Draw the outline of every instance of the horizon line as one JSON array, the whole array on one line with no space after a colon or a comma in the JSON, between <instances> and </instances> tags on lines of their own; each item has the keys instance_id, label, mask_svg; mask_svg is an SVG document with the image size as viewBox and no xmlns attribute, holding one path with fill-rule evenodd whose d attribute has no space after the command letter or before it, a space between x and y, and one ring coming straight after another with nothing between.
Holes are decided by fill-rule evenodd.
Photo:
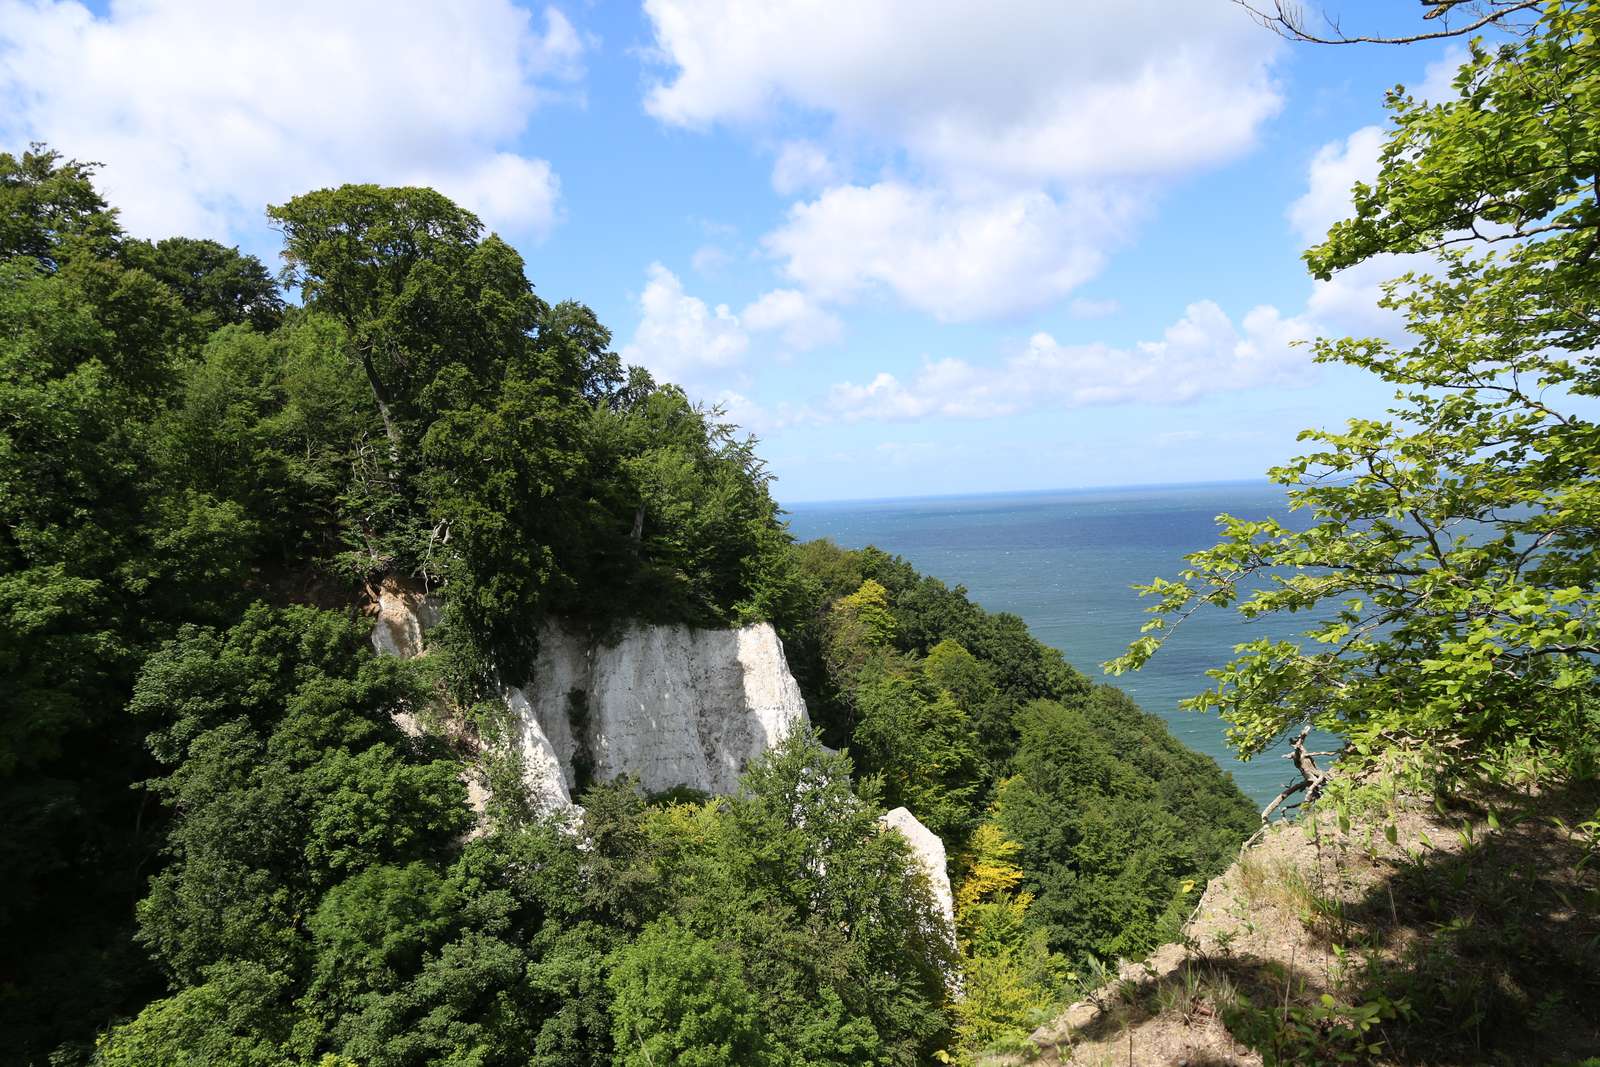
<instances>
[{"instance_id":1,"label":"horizon line","mask_svg":"<svg viewBox=\"0 0 1600 1067\"><path fill-rule=\"evenodd\" d=\"M1063 487L946 492L897 496L819 498L800 500L777 500L780 508L786 511L792 506L809 506L843 504L896 503L904 502L1048 495L1053 494L1079 494L1096 492L1196 488L1215 486L1267 485L1274 484L1265 475L1247 478L1228 478L1178 482L1124 483Z\"/></svg>"}]
</instances>

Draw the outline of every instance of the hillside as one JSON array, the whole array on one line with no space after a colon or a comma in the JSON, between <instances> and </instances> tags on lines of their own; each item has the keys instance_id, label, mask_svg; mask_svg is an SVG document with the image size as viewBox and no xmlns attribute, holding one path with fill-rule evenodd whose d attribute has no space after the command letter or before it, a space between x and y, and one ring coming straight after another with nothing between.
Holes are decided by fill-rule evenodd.
<instances>
[{"instance_id":1,"label":"hillside","mask_svg":"<svg viewBox=\"0 0 1600 1067\"><path fill-rule=\"evenodd\" d=\"M425 1064L923 1064L1027 1033L1083 961L1146 950L1177 930L1189 881L1218 872L1253 824L1249 806L1225 776L1115 689L1087 681L1012 616L992 615L891 555L792 542L753 442L679 390L623 363L589 309L537 296L514 249L433 189L352 186L314 191L268 209L284 240L282 273L215 241L131 239L94 187L94 168L39 149L0 160L0 668L0 797L16 815L4 844L10 874L0 895L0 1059L20 1064L408 1067ZM919 857L943 851L954 888L955 930ZM532 782L536 754L560 781ZM537 786L582 807L540 803Z\"/></svg>"},{"instance_id":2,"label":"hillside","mask_svg":"<svg viewBox=\"0 0 1600 1067\"><path fill-rule=\"evenodd\" d=\"M1293 823L1277 823L1255 840L1223 875L1208 884L1180 940L1121 971L1032 1035L1028 1054L993 1058L991 1064L1313 1064L1575 1064L1600 1054L1600 909L1600 790L1592 781L1578 786L1481 788L1448 805L1402 791L1391 781L1367 785L1358 804L1327 803Z\"/></svg>"}]
</instances>

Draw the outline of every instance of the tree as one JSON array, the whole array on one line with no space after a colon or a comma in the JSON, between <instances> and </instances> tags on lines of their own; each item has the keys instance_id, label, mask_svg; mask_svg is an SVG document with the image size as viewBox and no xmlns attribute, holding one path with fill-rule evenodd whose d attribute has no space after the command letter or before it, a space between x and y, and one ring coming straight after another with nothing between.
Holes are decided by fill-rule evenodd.
<instances>
[{"instance_id":1,"label":"tree","mask_svg":"<svg viewBox=\"0 0 1600 1067\"><path fill-rule=\"evenodd\" d=\"M123 238L115 213L92 186L96 164L63 159L60 154L36 143L19 157L0 152L0 260L26 256L42 269L53 272L63 261L75 255L104 259L114 256Z\"/></svg>"},{"instance_id":2,"label":"tree","mask_svg":"<svg viewBox=\"0 0 1600 1067\"><path fill-rule=\"evenodd\" d=\"M195 327L202 337L222 325L248 323L259 332L269 332L281 322L285 304L267 268L256 258L210 240L174 237L153 243L145 241L125 241L122 256L131 265L146 271L173 291L195 319Z\"/></svg>"},{"instance_id":3,"label":"tree","mask_svg":"<svg viewBox=\"0 0 1600 1067\"><path fill-rule=\"evenodd\" d=\"M1428 21L1438 20L1434 27L1410 34L1378 35L1347 34L1337 18L1324 12L1319 26L1309 18L1302 6L1289 0L1273 0L1270 5L1257 6L1252 0L1234 0L1260 25L1290 40L1328 45L1373 44L1407 44L1469 35L1489 27L1505 29L1519 27L1536 15L1548 0L1417 0L1424 10L1422 18Z\"/></svg>"},{"instance_id":4,"label":"tree","mask_svg":"<svg viewBox=\"0 0 1600 1067\"><path fill-rule=\"evenodd\" d=\"M743 981L736 957L727 948L704 940L667 918L647 926L640 936L621 953L608 981L614 997L612 1015L619 1067L644 1067L669 1063L692 1067L759 1067L774 1063L756 998Z\"/></svg>"},{"instance_id":5,"label":"tree","mask_svg":"<svg viewBox=\"0 0 1600 1067\"><path fill-rule=\"evenodd\" d=\"M1220 544L1193 556L1178 579L1152 582L1155 618L1114 669L1137 668L1194 610L1231 607L1246 617L1323 608L1330 617L1297 640L1252 642L1212 675L1218 686L1188 701L1189 708L1220 711L1241 756L1254 756L1305 724L1339 734L1358 761L1391 756L1453 771L1516 752L1575 775L1600 768L1597 659L1600 655L1600 570L1595 549L1600 523L1600 432L1591 398L1600 393L1600 202L1600 64L1595 63L1600 12L1590 3L1547 3L1528 32L1492 46L1477 39L1455 79L1456 99L1427 104L1398 89L1387 97L1393 120L1375 183L1354 188L1354 213L1305 256L1319 278L1391 251L1430 253L1438 266L1391 282L1383 304L1404 313L1410 336L1402 343L1359 337L1317 341L1316 359L1367 369L1398 389L1388 418L1302 433L1315 449L1270 473L1311 520L1306 529L1223 516Z\"/></svg>"},{"instance_id":6,"label":"tree","mask_svg":"<svg viewBox=\"0 0 1600 1067\"><path fill-rule=\"evenodd\" d=\"M957 1036L963 1048L975 1051L990 1048L1003 1039L1021 1039L1032 1028L1036 1015L1051 1004L1059 986L1062 961L1047 950L1047 931L1025 922L1032 895L1016 891L1025 874L1013 861L1021 847L1005 837L997 822L986 822L973 833L961 862L961 878L954 904L962 961L963 995L954 1006L958 1019Z\"/></svg>"},{"instance_id":7,"label":"tree","mask_svg":"<svg viewBox=\"0 0 1600 1067\"><path fill-rule=\"evenodd\" d=\"M482 225L478 218L431 189L350 185L303 194L267 211L284 236L285 284L300 287L305 303L336 318L345 327L350 355L364 373L396 456L413 444L418 431L409 424L421 415L422 392L449 363L465 363L479 380L490 378L490 364L511 354L534 327L541 308L522 272L521 258L495 237L480 241Z\"/></svg>"}]
</instances>

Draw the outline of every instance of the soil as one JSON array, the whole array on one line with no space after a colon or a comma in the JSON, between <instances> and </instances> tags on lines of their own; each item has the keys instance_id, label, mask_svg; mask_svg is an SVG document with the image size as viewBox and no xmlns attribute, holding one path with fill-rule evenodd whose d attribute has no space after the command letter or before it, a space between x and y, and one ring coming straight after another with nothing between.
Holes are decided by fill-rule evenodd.
<instances>
[{"instance_id":1,"label":"soil","mask_svg":"<svg viewBox=\"0 0 1600 1067\"><path fill-rule=\"evenodd\" d=\"M1442 804L1428 798L1393 794L1346 818L1322 804L1316 813L1269 827L1241 851L1240 860L1207 886L1179 944L1167 945L1033 1033L1033 1054L992 1057L985 1064L1176 1065L1207 1067L1336 1062L1407 1065L1492 1064L1575 1064L1600 1053L1600 856L1577 827L1600 809L1600 789L1593 782L1575 786L1473 790L1473 800Z\"/></svg>"}]
</instances>

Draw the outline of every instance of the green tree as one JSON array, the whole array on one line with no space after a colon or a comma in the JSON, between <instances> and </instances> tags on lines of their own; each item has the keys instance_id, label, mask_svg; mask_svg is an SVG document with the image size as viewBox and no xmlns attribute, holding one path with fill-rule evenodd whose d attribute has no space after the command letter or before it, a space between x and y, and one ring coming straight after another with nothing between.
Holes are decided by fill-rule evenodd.
<instances>
[{"instance_id":1,"label":"green tree","mask_svg":"<svg viewBox=\"0 0 1600 1067\"><path fill-rule=\"evenodd\" d=\"M1022 846L1007 839L997 823L989 821L976 829L962 858L955 913L962 960L963 996L953 1005L958 1021L956 1034L962 1048L976 1053L1000 1042L1024 1038L1044 1010L1055 1000L1060 982L1061 961L1048 951L1046 931L1025 922L1032 895L1016 891L1025 874L1014 861Z\"/></svg>"},{"instance_id":2,"label":"green tree","mask_svg":"<svg viewBox=\"0 0 1600 1067\"><path fill-rule=\"evenodd\" d=\"M125 241L121 250L124 260L165 284L180 299L193 318L195 328L202 338L221 325L248 323L259 332L269 332L281 322L285 304L267 268L256 258L210 240L174 237L155 242Z\"/></svg>"},{"instance_id":3,"label":"green tree","mask_svg":"<svg viewBox=\"0 0 1600 1067\"><path fill-rule=\"evenodd\" d=\"M84 1041L95 1021L138 1004L153 976L132 943L127 902L138 894L162 819L156 806L130 801L130 785L151 773L137 726L121 713L143 654L182 618L214 618L235 604L252 530L247 517L229 503L163 480L151 426L171 401L181 349L194 332L189 314L165 284L119 259L123 239L114 214L92 188L93 168L37 147L19 157L0 153L0 675L0 800L15 816L0 848L8 873L0 893L0 1047L41 1058L67 1035Z\"/></svg>"},{"instance_id":4,"label":"green tree","mask_svg":"<svg viewBox=\"0 0 1600 1067\"><path fill-rule=\"evenodd\" d=\"M348 185L304 194L267 211L284 236L285 283L300 288L306 305L331 315L345 327L347 352L366 377L392 447L397 455L415 444L424 391L445 366L465 362L480 380L489 378L489 365L531 330L540 305L522 274L520 257L495 238L480 242L482 226L478 218L431 189Z\"/></svg>"},{"instance_id":5,"label":"green tree","mask_svg":"<svg viewBox=\"0 0 1600 1067\"><path fill-rule=\"evenodd\" d=\"M986 777L971 744L971 724L964 710L949 692L926 693L918 679L880 667L868 667L854 688L858 719L854 732L855 752L865 768L884 776L886 803L892 806L904 805L930 829L951 844L960 841L976 822L974 811L979 810Z\"/></svg>"},{"instance_id":6,"label":"green tree","mask_svg":"<svg viewBox=\"0 0 1600 1067\"><path fill-rule=\"evenodd\" d=\"M1340 735L1354 757L1420 759L1448 770L1516 751L1580 775L1597 770L1600 704L1596 699L1600 622L1595 545L1600 508L1600 426L1592 417L1600 376L1593 352L1600 339L1600 215L1595 179L1600 163L1600 69L1595 60L1600 13L1591 3L1544 4L1536 26L1499 44L1475 42L1455 78L1456 98L1431 104L1397 89L1387 98L1393 121L1375 182L1354 188L1354 213L1305 256L1319 278L1392 251L1431 254L1437 269L1406 274L1389 285L1384 303L1404 314L1410 337L1401 343L1357 337L1316 342L1316 359L1367 369L1398 390L1388 419L1349 421L1342 430L1307 430L1312 451L1270 472L1310 520L1303 529L1224 516L1220 544L1192 556L1180 578L1152 583L1156 617L1114 669L1136 668L1193 610L1231 607L1246 617L1325 608L1329 618L1297 640L1249 642L1188 707L1221 712L1240 755L1255 756L1306 723Z\"/></svg>"},{"instance_id":7,"label":"green tree","mask_svg":"<svg viewBox=\"0 0 1600 1067\"><path fill-rule=\"evenodd\" d=\"M613 993L613 1034L621 1067L643 1067L669 1063L692 1067L759 1067L774 1063L757 999L744 982L736 956L728 948L706 941L667 918L649 925L621 954L607 981Z\"/></svg>"},{"instance_id":8,"label":"green tree","mask_svg":"<svg viewBox=\"0 0 1600 1067\"><path fill-rule=\"evenodd\" d=\"M93 259L113 258L123 238L116 214L93 187L95 164L63 159L60 154L36 143L20 155L0 154L0 259L27 257L48 272L75 255Z\"/></svg>"}]
</instances>

